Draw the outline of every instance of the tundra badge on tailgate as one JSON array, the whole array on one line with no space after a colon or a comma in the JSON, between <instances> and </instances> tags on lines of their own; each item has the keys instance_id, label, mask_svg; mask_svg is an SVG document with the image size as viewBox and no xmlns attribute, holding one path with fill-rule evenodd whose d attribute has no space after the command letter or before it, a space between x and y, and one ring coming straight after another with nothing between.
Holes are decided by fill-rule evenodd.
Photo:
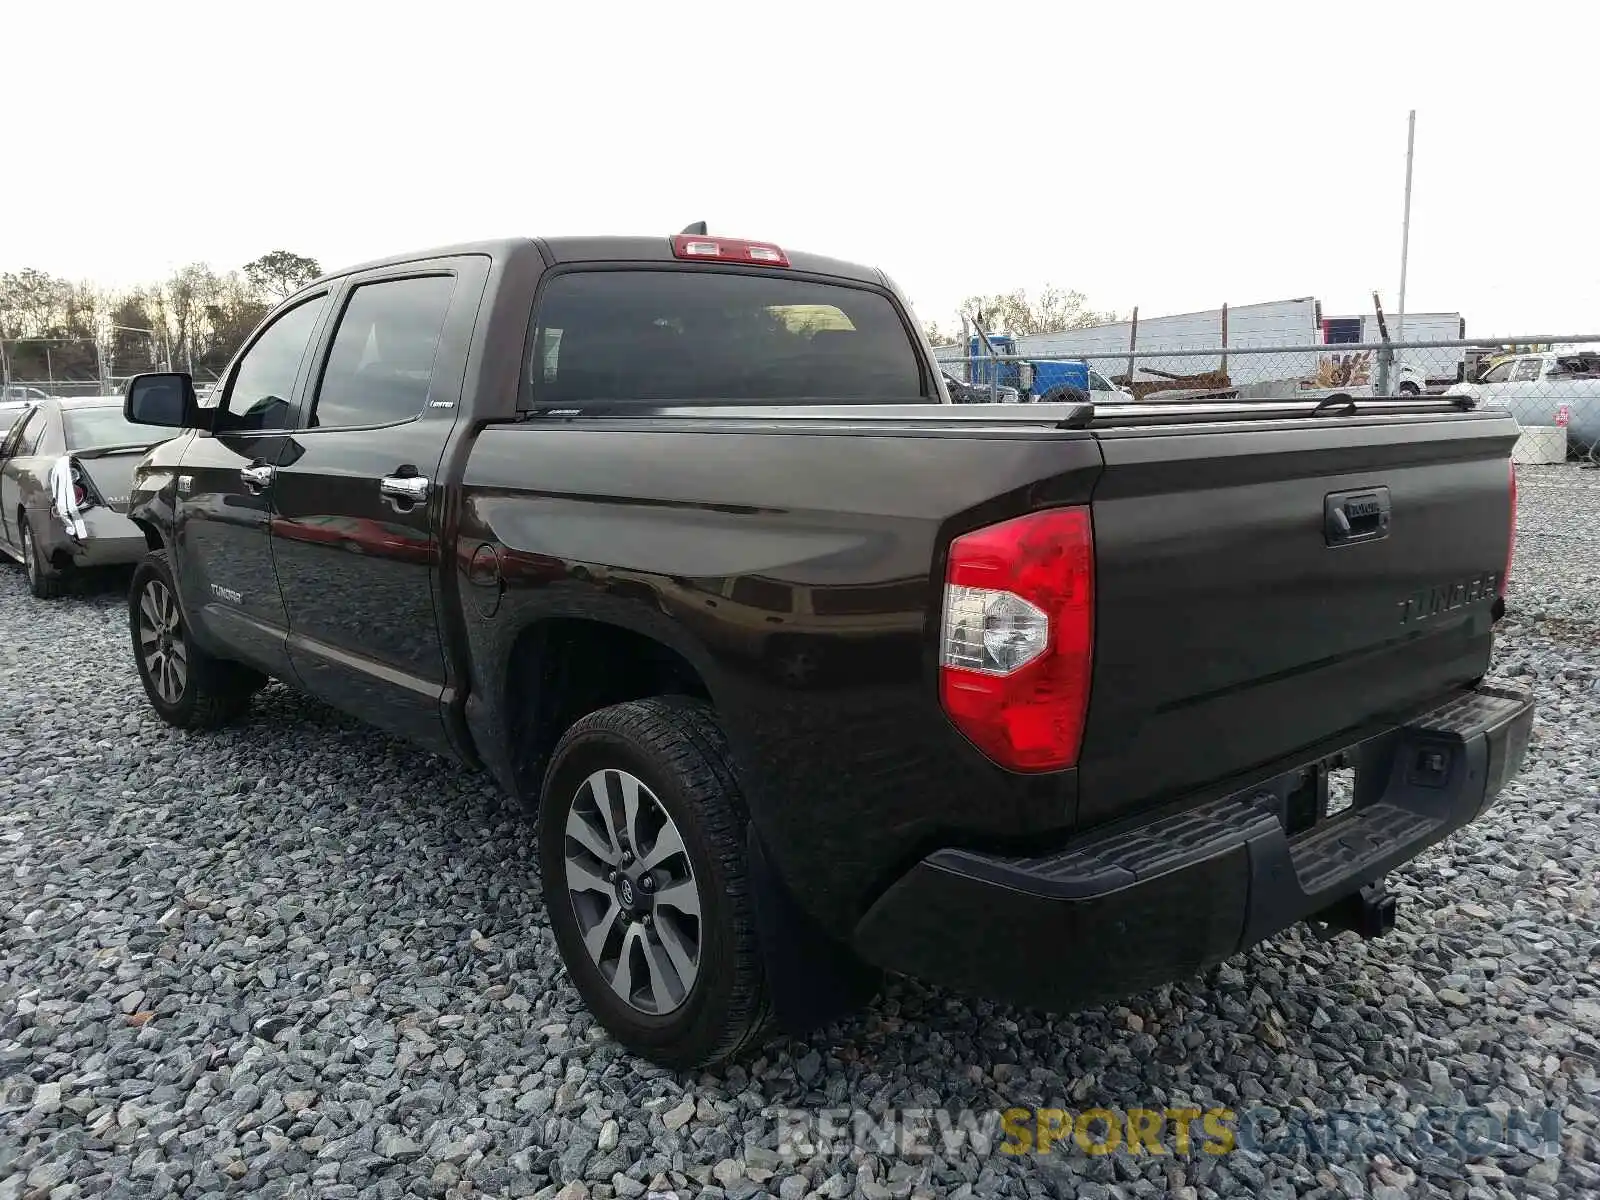
<instances>
[{"instance_id":1,"label":"tundra badge on tailgate","mask_svg":"<svg viewBox=\"0 0 1600 1200\"><path fill-rule=\"evenodd\" d=\"M1401 623L1406 624L1427 619L1445 612L1451 611L1498 594L1500 577L1497 572L1488 572L1471 579L1420 590L1398 602L1401 612Z\"/></svg>"}]
</instances>

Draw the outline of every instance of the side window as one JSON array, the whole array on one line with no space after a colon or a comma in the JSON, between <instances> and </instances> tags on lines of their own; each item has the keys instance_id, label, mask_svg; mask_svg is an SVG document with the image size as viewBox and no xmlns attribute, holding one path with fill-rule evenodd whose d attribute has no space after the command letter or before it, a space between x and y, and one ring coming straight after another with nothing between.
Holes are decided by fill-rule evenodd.
<instances>
[{"instance_id":1,"label":"side window","mask_svg":"<svg viewBox=\"0 0 1600 1200\"><path fill-rule=\"evenodd\" d=\"M12 458L17 452L20 439L29 413L24 412L18 417L12 418L14 423L6 430L0 433L0 459Z\"/></svg>"},{"instance_id":2,"label":"side window","mask_svg":"<svg viewBox=\"0 0 1600 1200\"><path fill-rule=\"evenodd\" d=\"M1523 382L1538 381L1543 360L1533 358L1518 360L1510 381L1517 382Z\"/></svg>"},{"instance_id":3,"label":"side window","mask_svg":"<svg viewBox=\"0 0 1600 1200\"><path fill-rule=\"evenodd\" d=\"M44 433L46 421L42 409L35 408L27 416L14 434L14 456L21 457L33 455L37 450Z\"/></svg>"},{"instance_id":4,"label":"side window","mask_svg":"<svg viewBox=\"0 0 1600 1200\"><path fill-rule=\"evenodd\" d=\"M421 414L426 404L436 354L455 285L454 276L442 275L384 281L360 285L352 291L334 337L312 411L310 425L320 428L384 425L409 420Z\"/></svg>"},{"instance_id":5,"label":"side window","mask_svg":"<svg viewBox=\"0 0 1600 1200\"><path fill-rule=\"evenodd\" d=\"M1490 384L1506 382L1509 378L1514 364L1510 362L1505 362L1497 365L1484 374L1480 379L1481 383Z\"/></svg>"},{"instance_id":6,"label":"side window","mask_svg":"<svg viewBox=\"0 0 1600 1200\"><path fill-rule=\"evenodd\" d=\"M239 362L226 396L217 428L219 432L282 430L293 429L293 389L306 351L313 336L325 295L308 300L280 316L262 333Z\"/></svg>"}]
</instances>

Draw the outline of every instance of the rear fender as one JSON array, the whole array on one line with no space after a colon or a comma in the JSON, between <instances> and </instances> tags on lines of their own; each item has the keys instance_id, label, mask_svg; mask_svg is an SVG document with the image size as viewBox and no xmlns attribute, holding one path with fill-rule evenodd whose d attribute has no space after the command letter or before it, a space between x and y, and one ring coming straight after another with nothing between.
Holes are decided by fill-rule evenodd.
<instances>
[{"instance_id":1,"label":"rear fender","mask_svg":"<svg viewBox=\"0 0 1600 1200\"><path fill-rule=\"evenodd\" d=\"M719 702L718 672L703 649L643 598L596 593L556 601L522 613L524 619L498 628L494 617L482 620L469 616L469 646L478 661L471 674L473 686L466 699L464 713L472 751L507 793L531 802L531 782L518 770L516 751L526 731L515 727L525 703L517 694L530 683L517 674L523 640L541 627L564 621L575 621L643 639L676 656L691 670L713 704L732 743L737 742Z\"/></svg>"}]
</instances>

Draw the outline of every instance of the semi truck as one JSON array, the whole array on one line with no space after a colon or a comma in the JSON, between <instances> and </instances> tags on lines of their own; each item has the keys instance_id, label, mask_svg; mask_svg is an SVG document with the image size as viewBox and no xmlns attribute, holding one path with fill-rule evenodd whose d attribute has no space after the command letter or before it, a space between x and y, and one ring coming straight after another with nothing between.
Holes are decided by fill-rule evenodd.
<instances>
[{"instance_id":1,"label":"semi truck","mask_svg":"<svg viewBox=\"0 0 1600 1200\"><path fill-rule=\"evenodd\" d=\"M1055 402L1091 399L1120 403L1134 399L1131 392L1113 383L1101 372L1082 360L1044 359L1031 360L1020 358L1019 339L1005 334L980 335L969 338L964 360L949 364L966 375L970 386L976 388L1014 389L1023 401Z\"/></svg>"}]
</instances>

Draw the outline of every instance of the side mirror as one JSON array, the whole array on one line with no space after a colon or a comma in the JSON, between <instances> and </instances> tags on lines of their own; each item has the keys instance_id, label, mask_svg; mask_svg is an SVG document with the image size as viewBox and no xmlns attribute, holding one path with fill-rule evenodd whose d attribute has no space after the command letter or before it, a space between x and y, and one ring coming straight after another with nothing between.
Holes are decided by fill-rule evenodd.
<instances>
[{"instance_id":1,"label":"side mirror","mask_svg":"<svg viewBox=\"0 0 1600 1200\"><path fill-rule=\"evenodd\" d=\"M1024 362L1019 365L1019 391L1028 392L1032 390L1034 383L1035 369L1033 364L1029 362Z\"/></svg>"},{"instance_id":2,"label":"side mirror","mask_svg":"<svg viewBox=\"0 0 1600 1200\"><path fill-rule=\"evenodd\" d=\"M184 373L148 373L136 376L129 382L124 400L124 415L131 423L178 429L199 427L198 401L191 376Z\"/></svg>"}]
</instances>

